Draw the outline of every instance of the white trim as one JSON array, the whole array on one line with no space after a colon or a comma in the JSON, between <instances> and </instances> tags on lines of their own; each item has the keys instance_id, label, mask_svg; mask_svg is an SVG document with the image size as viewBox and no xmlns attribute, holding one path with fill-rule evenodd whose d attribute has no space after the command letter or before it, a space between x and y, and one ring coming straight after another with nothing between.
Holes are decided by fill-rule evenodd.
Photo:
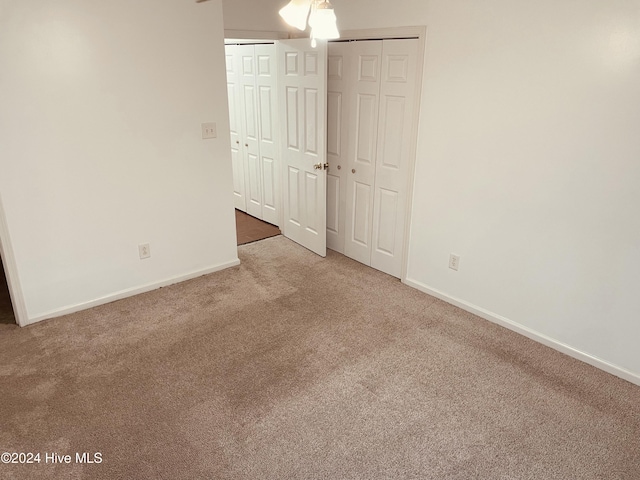
<instances>
[{"instance_id":1,"label":"white trim","mask_svg":"<svg viewBox=\"0 0 640 480\"><path fill-rule=\"evenodd\" d=\"M222 270L231 267L241 264L238 258L234 260L226 263L200 270L195 271L160 281L124 290L90 301L66 307L48 312L28 319L22 326L29 325L40 321L57 317L73 313L133 296L155 290L159 288L178 283Z\"/></svg>"},{"instance_id":2,"label":"white trim","mask_svg":"<svg viewBox=\"0 0 640 480\"><path fill-rule=\"evenodd\" d=\"M353 40L389 39L396 38L426 38L426 26L408 26L406 27L387 27L367 29L349 30L340 31L340 38L333 40L329 40L329 42L334 42ZM291 38L309 38L309 32L295 30L290 35Z\"/></svg>"},{"instance_id":3,"label":"white trim","mask_svg":"<svg viewBox=\"0 0 640 480\"><path fill-rule=\"evenodd\" d=\"M4 267L4 273L7 281L15 318L18 325L21 326L28 324L28 317L25 303L14 254L12 247L8 226L5 215L1 195L0 197L0 254Z\"/></svg>"},{"instance_id":4,"label":"white trim","mask_svg":"<svg viewBox=\"0 0 640 480\"><path fill-rule=\"evenodd\" d=\"M426 26L408 26L406 27L392 27L356 30L346 30L340 32L340 40L380 39L403 38L410 38L414 37L422 39L426 39Z\"/></svg>"},{"instance_id":5,"label":"white trim","mask_svg":"<svg viewBox=\"0 0 640 480\"><path fill-rule=\"evenodd\" d=\"M640 386L640 375L624 368L613 364L554 339L506 318L462 300L449 295L415 280L407 279L404 283L409 286L428 294L476 315L484 319L497 324L522 335L535 341L606 372Z\"/></svg>"}]
</instances>

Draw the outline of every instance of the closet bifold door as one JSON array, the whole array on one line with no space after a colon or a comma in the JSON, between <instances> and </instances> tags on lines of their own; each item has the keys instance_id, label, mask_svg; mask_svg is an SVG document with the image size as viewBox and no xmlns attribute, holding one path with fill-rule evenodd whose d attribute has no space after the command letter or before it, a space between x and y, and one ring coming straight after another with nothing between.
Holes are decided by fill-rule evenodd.
<instances>
[{"instance_id":1,"label":"closet bifold door","mask_svg":"<svg viewBox=\"0 0 640 480\"><path fill-rule=\"evenodd\" d=\"M377 155L375 169L371 263L372 267L396 277L401 277L405 229L407 213L407 194L411 179L410 166L412 135L416 93L416 77L418 40L414 39L404 40L384 40L382 48L382 60L380 94L380 106L377 133Z\"/></svg>"},{"instance_id":2,"label":"closet bifold door","mask_svg":"<svg viewBox=\"0 0 640 480\"><path fill-rule=\"evenodd\" d=\"M259 219L263 219L262 196L262 189L261 180L262 176L259 151L258 114L256 88L256 67L254 45L239 45L238 49L240 53L241 116L243 135L242 145L245 169L245 185L247 204L247 213Z\"/></svg>"},{"instance_id":3,"label":"closet bifold door","mask_svg":"<svg viewBox=\"0 0 640 480\"><path fill-rule=\"evenodd\" d=\"M278 133L277 114L278 110L277 97L277 74L276 51L274 43L273 44L255 45L256 87L258 114L257 118L259 141L259 158L261 177L262 205L262 219L275 225L279 225L280 221L280 175L278 153Z\"/></svg>"},{"instance_id":4,"label":"closet bifold door","mask_svg":"<svg viewBox=\"0 0 640 480\"><path fill-rule=\"evenodd\" d=\"M382 41L362 41L349 43L349 61L351 65L349 85L349 129L348 154L349 163L347 167L345 227L345 255L367 265L371 264L372 227L373 219L374 184L376 169L378 116L381 73Z\"/></svg>"},{"instance_id":5,"label":"closet bifold door","mask_svg":"<svg viewBox=\"0 0 640 480\"><path fill-rule=\"evenodd\" d=\"M327 247L340 253L344 253L345 243L346 186L349 162L348 154L349 124L349 110L348 106L350 70L349 43L341 42L328 43L327 82L327 159L329 166L327 177Z\"/></svg>"},{"instance_id":6,"label":"closet bifold door","mask_svg":"<svg viewBox=\"0 0 640 480\"><path fill-rule=\"evenodd\" d=\"M278 226L280 222L280 183L278 151L277 104L276 51L274 43L260 45L226 45L227 76L234 190L234 207L251 215Z\"/></svg>"},{"instance_id":7,"label":"closet bifold door","mask_svg":"<svg viewBox=\"0 0 640 480\"><path fill-rule=\"evenodd\" d=\"M329 247L367 265L397 277L401 276L407 212L407 199L411 178L411 161L415 107L418 39L396 39L330 43L328 63L328 129L327 148L330 167L327 192L327 242Z\"/></svg>"},{"instance_id":8,"label":"closet bifold door","mask_svg":"<svg viewBox=\"0 0 640 480\"><path fill-rule=\"evenodd\" d=\"M228 100L230 127L231 153L233 178L234 207L246 213L245 176L242 139L240 97L241 93L240 84L240 59L238 49L236 45L225 45L225 52L227 78Z\"/></svg>"}]
</instances>

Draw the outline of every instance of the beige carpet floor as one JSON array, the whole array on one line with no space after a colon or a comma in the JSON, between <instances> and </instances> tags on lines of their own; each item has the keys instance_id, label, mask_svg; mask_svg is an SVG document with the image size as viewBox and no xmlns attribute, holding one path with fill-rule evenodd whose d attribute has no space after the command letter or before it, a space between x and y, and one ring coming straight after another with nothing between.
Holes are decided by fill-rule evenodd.
<instances>
[{"instance_id":1,"label":"beige carpet floor","mask_svg":"<svg viewBox=\"0 0 640 480\"><path fill-rule=\"evenodd\" d=\"M21 465L0 464L0 479L119 479L634 479L640 478L640 388L407 287L388 276L332 252L323 260L280 236L240 247L241 266L163 289L22 329L0 324L0 451L71 454L73 463ZM75 452L101 453L101 464L75 464Z\"/></svg>"}]
</instances>

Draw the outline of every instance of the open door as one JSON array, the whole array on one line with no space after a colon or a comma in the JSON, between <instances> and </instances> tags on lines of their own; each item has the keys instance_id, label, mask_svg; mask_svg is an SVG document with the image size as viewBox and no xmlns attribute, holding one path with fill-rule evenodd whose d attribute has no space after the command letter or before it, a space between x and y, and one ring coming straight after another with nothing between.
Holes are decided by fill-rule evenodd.
<instances>
[{"instance_id":1,"label":"open door","mask_svg":"<svg viewBox=\"0 0 640 480\"><path fill-rule=\"evenodd\" d=\"M278 41L278 83L280 111L280 121L282 126L281 151L283 172L282 193L284 219L282 229L284 235L321 256L326 256L326 185L327 177L326 146L326 72L327 44L318 40L317 48L312 48L310 39L297 39Z\"/></svg>"}]
</instances>

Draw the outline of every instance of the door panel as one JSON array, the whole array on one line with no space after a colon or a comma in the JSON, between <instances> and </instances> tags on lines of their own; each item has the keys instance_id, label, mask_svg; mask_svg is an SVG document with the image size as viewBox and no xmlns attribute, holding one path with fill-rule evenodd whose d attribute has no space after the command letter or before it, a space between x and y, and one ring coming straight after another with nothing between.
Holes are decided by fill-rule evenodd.
<instances>
[{"instance_id":1,"label":"door panel","mask_svg":"<svg viewBox=\"0 0 640 480\"><path fill-rule=\"evenodd\" d=\"M257 130L255 95L255 85L243 85L244 117L245 139L257 142L258 135Z\"/></svg>"},{"instance_id":2,"label":"door panel","mask_svg":"<svg viewBox=\"0 0 640 480\"><path fill-rule=\"evenodd\" d=\"M275 160L261 154L262 158L263 184L263 206L264 220L276 225L278 224L273 222L279 220L276 218L271 221L271 214L277 217L278 204L277 196L278 188L276 181L278 174Z\"/></svg>"},{"instance_id":3,"label":"door panel","mask_svg":"<svg viewBox=\"0 0 640 480\"><path fill-rule=\"evenodd\" d=\"M379 202L376 216L377 224L385 227L378 230L376 235L374 248L379 251L393 256L396 252L396 244L395 240L397 228L397 223L398 199L399 195L397 191L386 190L381 188L377 193Z\"/></svg>"},{"instance_id":4,"label":"door panel","mask_svg":"<svg viewBox=\"0 0 640 480\"><path fill-rule=\"evenodd\" d=\"M239 62L240 62L239 52L235 45L227 45L225 49L229 111L230 127L231 153L233 177L233 185L234 207L246 213L245 178L245 174L243 154L241 147L242 133L241 129L240 108Z\"/></svg>"},{"instance_id":5,"label":"door panel","mask_svg":"<svg viewBox=\"0 0 640 480\"><path fill-rule=\"evenodd\" d=\"M342 105L342 93L340 92L328 91L327 104L328 126L329 126L327 134L327 154L329 158L333 157L338 159L341 155L342 123L342 114L343 110Z\"/></svg>"},{"instance_id":6,"label":"door panel","mask_svg":"<svg viewBox=\"0 0 640 480\"><path fill-rule=\"evenodd\" d=\"M357 140L355 160L356 164L364 164L370 166L374 163L376 143L377 114L378 104L378 95L357 94L356 121L356 130Z\"/></svg>"},{"instance_id":7,"label":"door panel","mask_svg":"<svg viewBox=\"0 0 640 480\"><path fill-rule=\"evenodd\" d=\"M401 277L407 200L406 195L410 180L409 161L411 153L411 140L416 94L416 73L418 40L385 40L383 44L382 57L382 73L380 111L378 126L378 138L377 149L379 153L376 163L374 198L373 247L371 254L371 266L396 277Z\"/></svg>"},{"instance_id":8,"label":"door panel","mask_svg":"<svg viewBox=\"0 0 640 480\"><path fill-rule=\"evenodd\" d=\"M341 189L341 181L340 177L332 175L329 173L327 177L327 247L336 250L330 239L338 237L340 230L339 221L341 216L340 213L340 205L341 197L340 193Z\"/></svg>"},{"instance_id":9,"label":"door panel","mask_svg":"<svg viewBox=\"0 0 640 480\"><path fill-rule=\"evenodd\" d=\"M305 153L317 156L318 154L318 133L319 133L317 124L319 113L319 105L318 90L314 88L305 88L304 118L305 140Z\"/></svg>"},{"instance_id":10,"label":"door panel","mask_svg":"<svg viewBox=\"0 0 640 480\"><path fill-rule=\"evenodd\" d=\"M273 89L270 86L258 85L259 96L260 118L259 128L260 126L260 137L261 141L268 142L273 145L273 108L275 104L274 93Z\"/></svg>"},{"instance_id":11,"label":"door panel","mask_svg":"<svg viewBox=\"0 0 640 480\"><path fill-rule=\"evenodd\" d=\"M284 116L286 125L287 137L287 142L286 146L288 149L298 151L299 149L299 140L298 101L298 88L296 87L286 86L286 107Z\"/></svg>"},{"instance_id":12,"label":"door panel","mask_svg":"<svg viewBox=\"0 0 640 480\"><path fill-rule=\"evenodd\" d=\"M300 170L292 166L289 166L288 171L288 201L289 207L288 211L289 215L288 221L297 227L301 227L300 205L304 205L300 196L301 189L300 188Z\"/></svg>"},{"instance_id":13,"label":"door panel","mask_svg":"<svg viewBox=\"0 0 640 480\"><path fill-rule=\"evenodd\" d=\"M352 220L353 224L351 241L360 245L368 249L370 240L370 227L369 223L370 211L370 198L372 189L370 185L355 181L353 191L353 215ZM355 258L364 263L369 263L368 257ZM357 249L356 253L361 252Z\"/></svg>"},{"instance_id":14,"label":"door panel","mask_svg":"<svg viewBox=\"0 0 640 480\"><path fill-rule=\"evenodd\" d=\"M262 201L262 191L260 181L261 172L259 158L251 153L248 153L247 158L249 184L248 199L248 209L250 214L252 214L252 209L257 212L261 205Z\"/></svg>"},{"instance_id":15,"label":"door panel","mask_svg":"<svg viewBox=\"0 0 640 480\"><path fill-rule=\"evenodd\" d=\"M406 126L404 121L405 115L406 97L389 95L383 98L384 104L381 112L385 112L387 118L381 123L382 153L380 161L381 167L385 168L398 170L401 166L402 156L397 153L402 152L404 136L404 131Z\"/></svg>"},{"instance_id":16,"label":"door panel","mask_svg":"<svg viewBox=\"0 0 640 480\"><path fill-rule=\"evenodd\" d=\"M349 117L348 124L354 130L348 141L348 163L346 177L346 204L345 227L346 232L344 254L368 265L371 264L371 244L373 217L374 183L376 171L377 147L378 112L381 78L382 41L367 41L348 44L348 64L353 65L355 69L349 81Z\"/></svg>"},{"instance_id":17,"label":"door panel","mask_svg":"<svg viewBox=\"0 0 640 480\"><path fill-rule=\"evenodd\" d=\"M350 62L348 55L349 43L337 42L328 44L328 67L327 76L328 80L327 105L327 157L329 165L327 180L327 247L344 254L345 236L346 190L346 178L348 167L349 114L348 105L345 100L349 98L348 82Z\"/></svg>"},{"instance_id":18,"label":"door panel","mask_svg":"<svg viewBox=\"0 0 640 480\"><path fill-rule=\"evenodd\" d=\"M325 164L326 158L326 43L319 41L316 49L311 48L309 39L278 41L278 69L281 74L278 79L279 85L278 89L284 101L280 102L281 118L286 137L282 143L282 158L286 180L283 195L284 221L282 227L284 235L322 256L326 256L326 171L314 169L314 164Z\"/></svg>"},{"instance_id":19,"label":"door panel","mask_svg":"<svg viewBox=\"0 0 640 480\"><path fill-rule=\"evenodd\" d=\"M305 190L306 198L304 204L306 209L305 216L305 227L308 232L314 235L319 235L325 232L320 232L320 222L316 213L320 205L318 205L320 184L319 175L311 172L305 172Z\"/></svg>"}]
</instances>

